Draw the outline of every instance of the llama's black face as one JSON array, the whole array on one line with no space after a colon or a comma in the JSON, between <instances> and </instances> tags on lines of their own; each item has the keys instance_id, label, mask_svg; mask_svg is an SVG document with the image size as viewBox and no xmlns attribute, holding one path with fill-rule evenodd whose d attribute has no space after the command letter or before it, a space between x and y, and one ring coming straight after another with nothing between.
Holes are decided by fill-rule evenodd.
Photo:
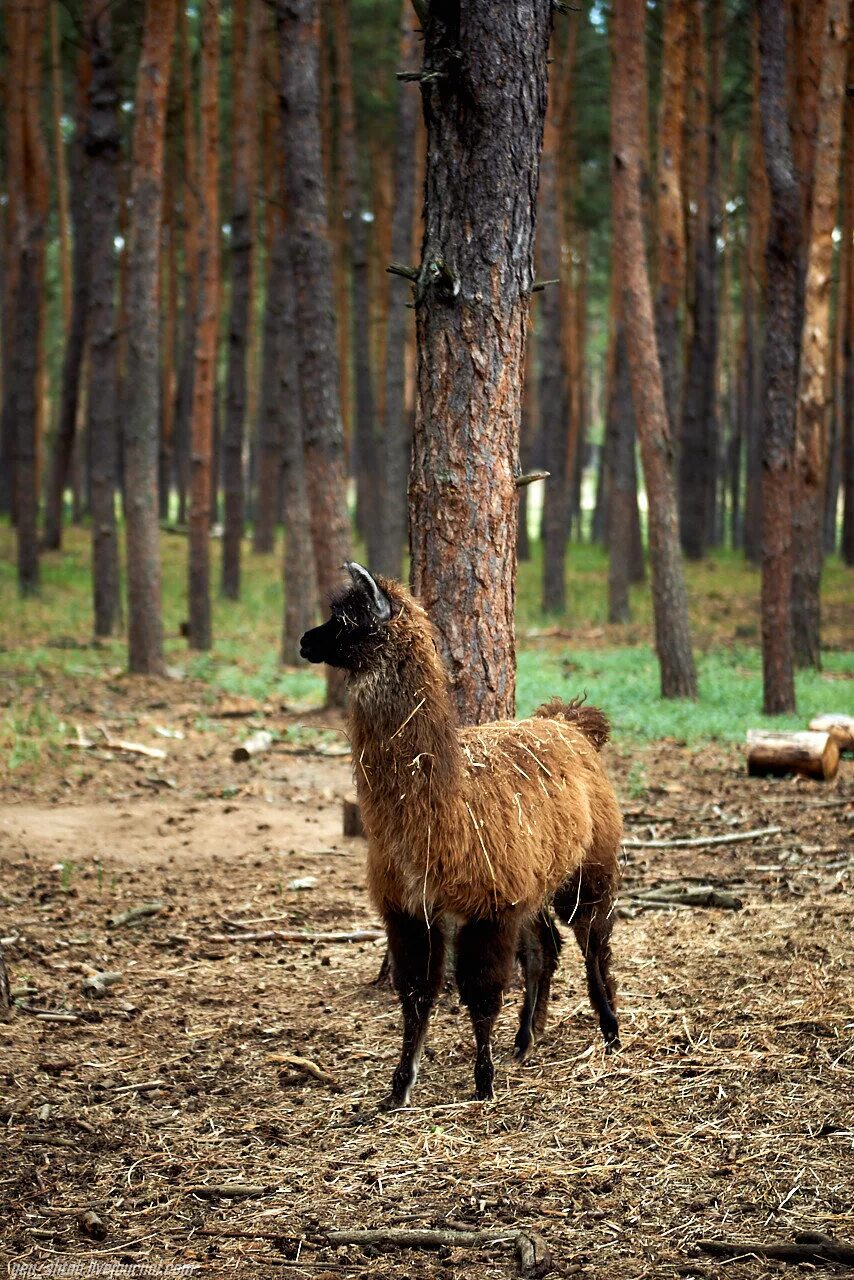
<instances>
[{"instance_id":1,"label":"llama's black face","mask_svg":"<svg viewBox=\"0 0 854 1280\"><path fill-rule=\"evenodd\" d=\"M347 562L346 566L353 583L337 594L331 602L331 617L326 623L307 632L301 638L300 655L312 663L321 663L355 672L365 670L383 641L387 624L391 616L391 607L388 598L367 570L354 562Z\"/></svg>"}]
</instances>

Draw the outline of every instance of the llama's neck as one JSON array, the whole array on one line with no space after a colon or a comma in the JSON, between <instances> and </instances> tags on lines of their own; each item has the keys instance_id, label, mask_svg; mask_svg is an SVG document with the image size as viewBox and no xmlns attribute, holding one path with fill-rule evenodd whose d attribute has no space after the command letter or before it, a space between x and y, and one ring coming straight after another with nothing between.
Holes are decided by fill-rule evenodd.
<instances>
[{"instance_id":1,"label":"llama's neck","mask_svg":"<svg viewBox=\"0 0 854 1280\"><path fill-rule=\"evenodd\" d=\"M458 791L462 768L462 756L444 670L429 637L411 637L403 656L395 649L372 670L350 678L350 727L356 777L360 790L378 789L401 796L405 793L414 799L429 794L433 803Z\"/></svg>"}]
</instances>

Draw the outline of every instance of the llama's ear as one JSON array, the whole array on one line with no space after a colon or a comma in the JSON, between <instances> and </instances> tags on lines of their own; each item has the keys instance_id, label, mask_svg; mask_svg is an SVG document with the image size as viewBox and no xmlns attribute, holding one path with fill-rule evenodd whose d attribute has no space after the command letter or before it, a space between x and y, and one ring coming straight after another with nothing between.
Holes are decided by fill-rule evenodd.
<instances>
[{"instance_id":1,"label":"llama's ear","mask_svg":"<svg viewBox=\"0 0 854 1280\"><path fill-rule=\"evenodd\" d=\"M367 569L356 562L345 562L345 568L349 573L355 585L361 588L367 596L374 616L381 622L388 622L391 616L391 607L388 598Z\"/></svg>"}]
</instances>

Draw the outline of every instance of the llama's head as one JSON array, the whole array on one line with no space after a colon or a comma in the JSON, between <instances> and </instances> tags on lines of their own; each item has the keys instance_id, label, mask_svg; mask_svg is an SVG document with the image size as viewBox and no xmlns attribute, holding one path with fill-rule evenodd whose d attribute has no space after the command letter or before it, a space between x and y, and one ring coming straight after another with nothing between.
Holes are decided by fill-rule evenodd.
<instances>
[{"instance_id":1,"label":"llama's head","mask_svg":"<svg viewBox=\"0 0 854 1280\"><path fill-rule=\"evenodd\" d=\"M323 663L353 672L363 671L370 667L384 646L393 611L391 599L386 588L393 584L379 583L367 569L355 562L347 562L345 566L352 581L334 596L331 602L331 617L326 623L307 632L301 638L300 655L312 663Z\"/></svg>"}]
</instances>

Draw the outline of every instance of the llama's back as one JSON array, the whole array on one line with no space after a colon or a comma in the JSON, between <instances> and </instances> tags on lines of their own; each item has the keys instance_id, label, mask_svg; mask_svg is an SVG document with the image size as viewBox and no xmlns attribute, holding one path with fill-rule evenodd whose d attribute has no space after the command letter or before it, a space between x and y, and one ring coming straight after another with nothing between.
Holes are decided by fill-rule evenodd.
<instances>
[{"instance_id":1,"label":"llama's back","mask_svg":"<svg viewBox=\"0 0 854 1280\"><path fill-rule=\"evenodd\" d=\"M538 715L519 722L500 722L461 729L459 735L466 763L466 848L445 868L446 882L460 915L487 895L500 910L516 904L533 911L585 861L615 862L622 829L619 807L590 735L569 715Z\"/></svg>"}]
</instances>

